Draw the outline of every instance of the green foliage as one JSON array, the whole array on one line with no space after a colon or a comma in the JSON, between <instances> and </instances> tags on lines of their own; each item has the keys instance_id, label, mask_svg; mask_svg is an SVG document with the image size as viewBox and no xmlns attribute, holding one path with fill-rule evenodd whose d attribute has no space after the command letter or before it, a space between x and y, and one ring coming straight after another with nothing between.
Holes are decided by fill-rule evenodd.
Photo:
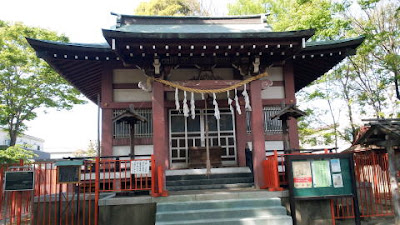
<instances>
[{"instance_id":1,"label":"green foliage","mask_svg":"<svg viewBox=\"0 0 400 225\"><path fill-rule=\"evenodd\" d=\"M3 125L8 132L11 140L11 145L15 144L17 135L22 133L26 128L25 122L32 120L36 117L36 110L42 107L61 109L71 109L74 104L80 104L85 102L78 98L79 92L73 88L46 63L37 57L33 49L30 47L25 38L27 37L31 38L49 40L67 42L68 38L62 35L59 35L54 32L39 28L26 26L21 23L11 24L1 20L0 34L0 125Z\"/></svg>"},{"instance_id":2,"label":"green foliage","mask_svg":"<svg viewBox=\"0 0 400 225\"><path fill-rule=\"evenodd\" d=\"M203 11L198 0L152 0L148 2L143 2L139 4L135 11L135 15L145 15L156 16L154 15L163 16L193 16L206 15L207 13Z\"/></svg>"},{"instance_id":3,"label":"green foliage","mask_svg":"<svg viewBox=\"0 0 400 225\"><path fill-rule=\"evenodd\" d=\"M32 152L33 151L25 150L22 146L18 145L13 146L9 147L5 150L0 150L0 164L7 164L18 163L19 161L20 160L24 160L22 161L27 162L37 155Z\"/></svg>"},{"instance_id":4,"label":"green foliage","mask_svg":"<svg viewBox=\"0 0 400 225\"><path fill-rule=\"evenodd\" d=\"M395 117L400 115L398 106L399 102L395 99L394 80L400 82L400 2L395 0L344 0L340 1L318 0L259 0L255 1L243 0L237 0L235 4L229 5L229 13L233 15L241 14L270 13L268 21L274 31L283 31L314 28L316 32L313 40L323 40L338 39L363 35L365 39L364 43L358 48L357 55L350 57L328 73L303 90L298 95L300 106L303 104L312 109L313 113L299 122L299 128L300 138L303 144L314 146L322 142L334 144L341 142L352 143L360 124L360 117L374 118Z\"/></svg>"},{"instance_id":5,"label":"green foliage","mask_svg":"<svg viewBox=\"0 0 400 225\"><path fill-rule=\"evenodd\" d=\"M88 146L86 150L79 149L74 152L73 155L76 157L93 157L97 155L97 143L90 141Z\"/></svg>"},{"instance_id":6,"label":"green foliage","mask_svg":"<svg viewBox=\"0 0 400 225\"><path fill-rule=\"evenodd\" d=\"M340 5L328 0L258 0L254 1L248 0L238 0L233 4L229 4L228 7L230 15L243 15L250 14L271 13L268 17L268 22L272 27L274 31L285 31L307 29L316 29L316 34L312 39L328 39L339 36L343 33L343 30L348 29L350 22L342 18L335 15L341 12L345 9Z\"/></svg>"}]
</instances>

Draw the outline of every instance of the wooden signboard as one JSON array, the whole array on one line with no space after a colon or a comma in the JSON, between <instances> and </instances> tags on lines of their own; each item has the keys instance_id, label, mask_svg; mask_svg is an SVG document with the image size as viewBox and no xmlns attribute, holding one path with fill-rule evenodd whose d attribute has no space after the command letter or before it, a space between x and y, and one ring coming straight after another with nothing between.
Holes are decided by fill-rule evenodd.
<instances>
[{"instance_id":1,"label":"wooden signboard","mask_svg":"<svg viewBox=\"0 0 400 225\"><path fill-rule=\"evenodd\" d=\"M81 160L77 160L73 161L62 161L56 162L57 170L57 183L78 183L80 182L81 170L81 166L83 165L83 161Z\"/></svg>"},{"instance_id":2,"label":"wooden signboard","mask_svg":"<svg viewBox=\"0 0 400 225\"><path fill-rule=\"evenodd\" d=\"M57 183L79 183L80 181L80 166L58 166L57 169Z\"/></svg>"},{"instance_id":3,"label":"wooden signboard","mask_svg":"<svg viewBox=\"0 0 400 225\"><path fill-rule=\"evenodd\" d=\"M34 188L34 172L32 171L9 171L5 172L5 183L4 190L7 191L24 191L33 190Z\"/></svg>"},{"instance_id":4,"label":"wooden signboard","mask_svg":"<svg viewBox=\"0 0 400 225\"><path fill-rule=\"evenodd\" d=\"M286 159L287 163L290 198L290 204L292 215L294 225L296 225L295 204L295 200L330 199L340 197L352 197L355 211L355 220L357 225L360 224L360 215L358 207L356 183L355 180L353 156L352 154L321 154L317 155L288 155Z\"/></svg>"}]
</instances>

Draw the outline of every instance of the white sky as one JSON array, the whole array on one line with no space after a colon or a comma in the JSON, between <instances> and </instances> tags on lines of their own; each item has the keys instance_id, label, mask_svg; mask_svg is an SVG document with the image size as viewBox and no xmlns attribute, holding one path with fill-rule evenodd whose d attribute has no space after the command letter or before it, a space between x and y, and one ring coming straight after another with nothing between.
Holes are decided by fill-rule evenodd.
<instances>
[{"instance_id":1,"label":"white sky","mask_svg":"<svg viewBox=\"0 0 400 225\"><path fill-rule=\"evenodd\" d=\"M50 29L64 34L69 37L71 42L94 43L105 42L101 32L101 28L108 28L115 24L116 18L110 15L110 12L125 14L132 14L135 8L142 0L71 0L67 1L51 0L8 0L2 2L0 8L0 20L11 21L20 21L28 25ZM97 106L89 101L88 104L75 106L71 111L65 111L47 110L46 115L42 110L38 112L38 117L34 120L28 123L29 129L25 133L45 140L45 151L74 151L78 149L86 149L90 140L97 140ZM208 0L204 0L204 4L208 7L211 3L215 5L211 10L218 15L222 15L226 14L226 4L235 0L220 0L216 1Z\"/></svg>"}]
</instances>

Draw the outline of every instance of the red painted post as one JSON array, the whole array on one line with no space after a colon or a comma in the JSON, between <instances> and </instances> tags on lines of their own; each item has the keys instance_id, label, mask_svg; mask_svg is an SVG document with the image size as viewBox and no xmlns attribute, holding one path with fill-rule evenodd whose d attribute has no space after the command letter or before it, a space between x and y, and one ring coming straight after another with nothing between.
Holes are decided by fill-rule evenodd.
<instances>
[{"instance_id":1,"label":"red painted post","mask_svg":"<svg viewBox=\"0 0 400 225\"><path fill-rule=\"evenodd\" d=\"M261 80L256 80L251 83L251 89L250 89L252 109L251 123L252 131L253 155L253 163L254 179L255 187L259 189L259 188L264 186L265 184L263 177L263 168L262 163L266 156L265 151L264 123L263 113L263 109L261 95Z\"/></svg>"},{"instance_id":2,"label":"red painted post","mask_svg":"<svg viewBox=\"0 0 400 225\"><path fill-rule=\"evenodd\" d=\"M277 150L274 150L274 153L272 161L272 165L271 176L273 177L271 177L273 185L270 189L269 187L269 191L281 191L284 189L280 187L279 179L278 162L278 154Z\"/></svg>"},{"instance_id":3,"label":"red painted post","mask_svg":"<svg viewBox=\"0 0 400 225\"><path fill-rule=\"evenodd\" d=\"M153 82L152 101L152 106L153 114L152 112L153 122L153 145L155 160L155 164L162 167L163 169L167 169L168 165L168 150L167 139L168 137L166 131L166 126L167 126L165 105L164 92L164 86L157 82ZM164 174L158 174L158 177L163 176L162 179L165 180Z\"/></svg>"},{"instance_id":4,"label":"red painted post","mask_svg":"<svg viewBox=\"0 0 400 225\"><path fill-rule=\"evenodd\" d=\"M100 158L98 157L96 157L95 162L95 202L94 206L95 208L95 212L94 225L98 225L98 215L99 207L98 209L99 195L99 190L100 170Z\"/></svg>"},{"instance_id":5,"label":"red painted post","mask_svg":"<svg viewBox=\"0 0 400 225\"><path fill-rule=\"evenodd\" d=\"M296 104L295 90L295 86L294 75L293 66L292 62L289 61L284 65L283 70L284 81L285 95L285 103L288 104ZM300 148L299 147L299 140L298 135L297 120L293 118L292 118L288 120L289 134L289 140L291 148L296 149Z\"/></svg>"},{"instance_id":6,"label":"red painted post","mask_svg":"<svg viewBox=\"0 0 400 225\"><path fill-rule=\"evenodd\" d=\"M104 71L106 71L102 74L101 89L101 99L102 119L102 134L101 145L102 153L101 151L102 156L108 156L113 155L112 148L112 127L113 109L108 108L113 102L113 90L112 86L113 80L113 71L105 67Z\"/></svg>"},{"instance_id":7,"label":"red painted post","mask_svg":"<svg viewBox=\"0 0 400 225\"><path fill-rule=\"evenodd\" d=\"M334 206L334 201L332 198L330 201L331 215L331 217L332 225L336 225L335 217Z\"/></svg>"},{"instance_id":8,"label":"red painted post","mask_svg":"<svg viewBox=\"0 0 400 225\"><path fill-rule=\"evenodd\" d=\"M159 196L166 197L168 196L168 192L164 189L164 175L162 166L158 166L158 184L159 192Z\"/></svg>"},{"instance_id":9,"label":"red painted post","mask_svg":"<svg viewBox=\"0 0 400 225\"><path fill-rule=\"evenodd\" d=\"M156 197L158 196L156 184L156 171L157 169L155 163L154 157L152 154L151 159L151 175L152 173L151 182L151 186L152 184L151 191L151 195L152 197Z\"/></svg>"}]
</instances>

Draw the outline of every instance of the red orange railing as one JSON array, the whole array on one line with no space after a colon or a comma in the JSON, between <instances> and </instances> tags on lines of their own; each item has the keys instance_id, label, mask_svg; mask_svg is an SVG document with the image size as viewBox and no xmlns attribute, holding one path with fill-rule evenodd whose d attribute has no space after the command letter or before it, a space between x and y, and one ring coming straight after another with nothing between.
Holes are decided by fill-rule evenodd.
<instances>
[{"instance_id":1,"label":"red orange railing","mask_svg":"<svg viewBox=\"0 0 400 225\"><path fill-rule=\"evenodd\" d=\"M81 167L80 182L76 184L61 184L57 183L57 170L54 162L37 162L29 164L29 168L35 172L35 180L34 191L14 192L4 192L3 187L5 171L10 171L10 165L0 166L0 224L16 224L51 225L55 224L62 225L98 225L98 204L101 193L137 191L149 191L154 196L167 196L168 193L164 190L164 172L160 166L156 167L154 158L152 157L145 159L128 159L124 160L107 158L107 159L94 158L96 160L85 160ZM137 174L133 174L131 166L133 161L149 161L150 168L148 173Z\"/></svg>"},{"instance_id":2,"label":"red orange railing","mask_svg":"<svg viewBox=\"0 0 400 225\"><path fill-rule=\"evenodd\" d=\"M381 153L370 151L365 151L354 153L355 173L357 184L357 191L361 217L367 217L390 216L394 215L392 203L392 195L390 187L390 176L388 166L388 153ZM354 218L352 201L348 198L339 198L331 201L332 213L332 217L335 219L341 219Z\"/></svg>"},{"instance_id":3,"label":"red orange railing","mask_svg":"<svg viewBox=\"0 0 400 225\"><path fill-rule=\"evenodd\" d=\"M371 151L354 152L355 177L357 184L357 192L360 209L361 217L367 217L390 216L394 215L392 203L392 195L390 187L390 177L388 163L388 154L383 152L382 153ZM278 188L287 187L287 180L285 168L285 156L294 154L279 154L275 150L273 155L269 155L263 163L264 169L265 188L266 188L272 191L281 190ZM331 200L331 212L333 224L334 224L336 219L343 219L354 218L354 208L352 199L343 197ZM330 154L326 149L323 154ZM293 153L296 154L311 154L309 153Z\"/></svg>"}]
</instances>

